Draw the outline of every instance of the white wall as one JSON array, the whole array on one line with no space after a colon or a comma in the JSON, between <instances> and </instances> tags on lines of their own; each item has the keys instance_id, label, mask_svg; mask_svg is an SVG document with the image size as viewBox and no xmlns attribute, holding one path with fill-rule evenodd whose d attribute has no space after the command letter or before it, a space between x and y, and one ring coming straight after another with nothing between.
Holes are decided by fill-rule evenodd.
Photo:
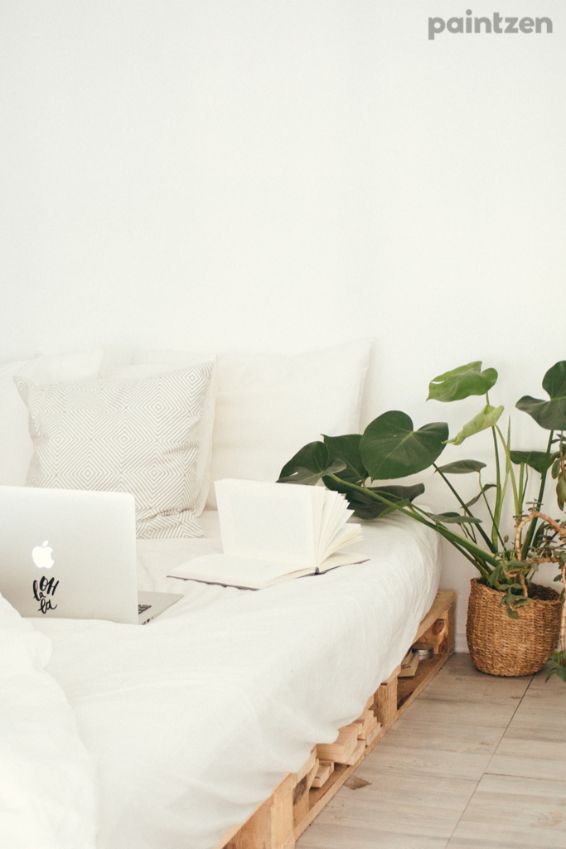
<instances>
[{"instance_id":1,"label":"white wall","mask_svg":"<svg viewBox=\"0 0 566 849\"><path fill-rule=\"evenodd\" d=\"M506 379L496 399L512 403L524 392L536 393L544 369L566 354L563 325L566 205L566 13L560 0L505 0L473 6L475 14L551 14L555 24L554 36L448 36L427 40L427 15L463 14L467 5L443 0L237 0L100 0L0 1L1 232L0 360L37 351L68 350L99 344L143 344L209 348L298 349L363 335L377 338L368 417L395 406L413 412L417 423L445 417L460 421L476 406L468 401L460 413L424 401L428 379L447 368L478 357L499 368ZM453 555L448 555L445 583L465 591L468 575ZM484 451L479 437L468 453Z\"/></svg>"}]
</instances>

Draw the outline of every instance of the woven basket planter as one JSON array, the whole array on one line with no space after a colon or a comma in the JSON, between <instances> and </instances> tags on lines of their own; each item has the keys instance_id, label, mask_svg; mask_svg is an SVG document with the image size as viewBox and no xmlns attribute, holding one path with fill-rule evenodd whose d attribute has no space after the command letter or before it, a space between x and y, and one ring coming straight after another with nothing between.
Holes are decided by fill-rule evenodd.
<instances>
[{"instance_id":1,"label":"woven basket planter","mask_svg":"<svg viewBox=\"0 0 566 849\"><path fill-rule=\"evenodd\" d=\"M560 625L561 603L559 594L550 588L531 584L533 596L531 602L518 610L519 619L512 619L502 603L503 593L488 587L473 578L471 585L467 619L467 640L472 662L479 671L496 676L516 677L532 674L542 669L558 642Z\"/></svg>"}]
</instances>

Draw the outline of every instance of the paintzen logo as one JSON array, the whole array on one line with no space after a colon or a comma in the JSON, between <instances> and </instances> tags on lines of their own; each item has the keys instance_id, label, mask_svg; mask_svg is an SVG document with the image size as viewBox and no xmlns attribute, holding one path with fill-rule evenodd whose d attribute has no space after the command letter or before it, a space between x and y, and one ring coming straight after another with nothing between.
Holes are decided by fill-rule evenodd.
<instances>
[{"instance_id":1,"label":"paintzen logo","mask_svg":"<svg viewBox=\"0 0 566 849\"><path fill-rule=\"evenodd\" d=\"M440 17L428 17L428 40L435 40L438 35L447 32L453 34L553 34L553 21L548 17L521 17L503 16L496 11L490 17L484 16L474 16L472 10L468 9L463 17L451 17L447 19Z\"/></svg>"}]
</instances>

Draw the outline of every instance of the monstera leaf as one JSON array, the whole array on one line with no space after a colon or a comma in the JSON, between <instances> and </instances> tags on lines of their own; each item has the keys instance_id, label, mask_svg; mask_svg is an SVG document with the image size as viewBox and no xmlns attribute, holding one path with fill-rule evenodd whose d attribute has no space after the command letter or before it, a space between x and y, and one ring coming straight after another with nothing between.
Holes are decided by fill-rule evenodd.
<instances>
[{"instance_id":1,"label":"monstera leaf","mask_svg":"<svg viewBox=\"0 0 566 849\"><path fill-rule=\"evenodd\" d=\"M459 400L475 395L484 395L497 382L498 372L492 368L481 371L482 361L474 361L437 376L430 382L428 399L432 399L447 402Z\"/></svg>"},{"instance_id":2,"label":"monstera leaf","mask_svg":"<svg viewBox=\"0 0 566 849\"><path fill-rule=\"evenodd\" d=\"M280 473L279 482L303 484L316 484L324 475L336 472L345 468L344 462L330 460L327 446L323 442L315 441L305 445L285 464Z\"/></svg>"},{"instance_id":3,"label":"monstera leaf","mask_svg":"<svg viewBox=\"0 0 566 849\"><path fill-rule=\"evenodd\" d=\"M327 449L329 462L342 464L351 476L353 480L359 481L363 481L369 476L363 464L360 453L360 448L361 434L350 434L335 437L323 435L324 443Z\"/></svg>"},{"instance_id":4,"label":"monstera leaf","mask_svg":"<svg viewBox=\"0 0 566 849\"><path fill-rule=\"evenodd\" d=\"M543 451L520 451L510 450L510 459L515 464L524 464L532 468L542 475L545 474L553 463L557 455L556 453L549 454Z\"/></svg>"},{"instance_id":5,"label":"monstera leaf","mask_svg":"<svg viewBox=\"0 0 566 849\"><path fill-rule=\"evenodd\" d=\"M549 396L549 400L536 399L530 396L524 396L515 404L518 409L527 413L542 427L548 430L566 430L566 361L559 361L545 373L542 385Z\"/></svg>"},{"instance_id":6,"label":"monstera leaf","mask_svg":"<svg viewBox=\"0 0 566 849\"><path fill-rule=\"evenodd\" d=\"M364 467L373 479L393 479L416 473L429 467L443 451L448 437L448 427L446 423L439 422L426 425L415 432L411 418L401 411L389 411L380 416L368 425L360 441L360 453Z\"/></svg>"},{"instance_id":7,"label":"monstera leaf","mask_svg":"<svg viewBox=\"0 0 566 849\"><path fill-rule=\"evenodd\" d=\"M467 423L453 439L449 440L450 444L461 445L467 438L495 425L503 413L504 407L500 406L494 407L488 404L482 409L483 410Z\"/></svg>"},{"instance_id":8,"label":"monstera leaf","mask_svg":"<svg viewBox=\"0 0 566 849\"><path fill-rule=\"evenodd\" d=\"M423 493L425 489L422 483L405 486L396 486L398 485L366 487L364 493L353 489L330 478L323 478L324 482L327 488L343 493L356 517L363 519L373 519L393 511L395 507L373 498L370 493L379 494L395 505L399 506L408 504L415 498ZM343 477L344 473L340 473L340 477Z\"/></svg>"}]
</instances>

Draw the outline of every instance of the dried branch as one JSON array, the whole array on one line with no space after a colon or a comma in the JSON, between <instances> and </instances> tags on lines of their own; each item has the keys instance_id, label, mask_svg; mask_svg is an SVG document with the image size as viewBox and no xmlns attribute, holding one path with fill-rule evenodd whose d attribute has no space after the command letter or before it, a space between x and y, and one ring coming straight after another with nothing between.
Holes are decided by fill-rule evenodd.
<instances>
[{"instance_id":1,"label":"dried branch","mask_svg":"<svg viewBox=\"0 0 566 849\"><path fill-rule=\"evenodd\" d=\"M525 526L529 524L535 519L541 519L548 525L554 529L564 543L566 543L566 528L561 525L555 520L546 514L536 510L532 511L518 523L515 536L515 556L518 561L521 561L522 546L521 539L522 532ZM566 563L560 558L549 553L548 556L530 558L531 562L541 563L542 562L552 562L561 564L561 571L563 587L566 589ZM560 648L562 652L566 652L566 604L563 602L561 614L560 635ZM527 597L526 586L523 574L519 574L524 594ZM517 574L513 571L508 574Z\"/></svg>"}]
</instances>

